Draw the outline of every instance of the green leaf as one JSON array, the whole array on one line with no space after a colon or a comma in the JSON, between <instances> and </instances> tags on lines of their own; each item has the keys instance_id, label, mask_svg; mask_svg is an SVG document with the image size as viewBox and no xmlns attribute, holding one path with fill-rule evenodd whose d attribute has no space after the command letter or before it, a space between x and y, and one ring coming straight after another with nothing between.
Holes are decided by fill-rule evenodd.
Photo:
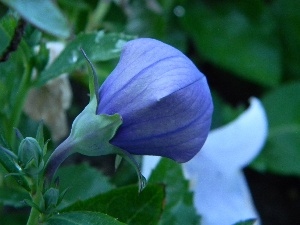
<instances>
[{"instance_id":1,"label":"green leaf","mask_svg":"<svg viewBox=\"0 0 300 225\"><path fill-rule=\"evenodd\" d=\"M12 8L18 12L21 16L34 25L48 33L58 37L64 38L68 38L70 35L70 30L68 26L68 23L65 17L61 13L57 7L52 1L48 0L41 1L33 0L25 0L27 1L19 0L1 0L1 2Z\"/></svg>"},{"instance_id":2,"label":"green leaf","mask_svg":"<svg viewBox=\"0 0 300 225\"><path fill-rule=\"evenodd\" d=\"M157 224L163 209L165 193L164 190L164 186L160 184L154 185L148 185L142 192L138 193L137 187L132 185L112 190L106 193L97 196L91 199L84 201L80 201L71 206L64 210L69 211L83 210L94 211L99 211L106 214L116 218L121 221L133 225L155 225Z\"/></svg>"},{"instance_id":3,"label":"green leaf","mask_svg":"<svg viewBox=\"0 0 300 225\"><path fill-rule=\"evenodd\" d=\"M46 222L46 225L124 225L124 223L122 223L117 220L116 219L102 213L96 212L87 212L81 211L83 212L78 212L62 213L54 216L49 219L50 220Z\"/></svg>"},{"instance_id":4,"label":"green leaf","mask_svg":"<svg viewBox=\"0 0 300 225\"><path fill-rule=\"evenodd\" d=\"M154 2L150 5L146 4L142 1L133 1L131 5L131 15L127 19L126 28L126 32L131 34L135 34L142 37L150 37L155 38L171 45L175 47L184 52L187 47L187 42L186 33L182 31L178 21L178 17L176 16L176 12L184 10L183 6L178 6L178 1L170 0L172 1L159 1L159 3ZM179 2L183 2L182 0Z\"/></svg>"},{"instance_id":5,"label":"green leaf","mask_svg":"<svg viewBox=\"0 0 300 225\"><path fill-rule=\"evenodd\" d=\"M25 48L27 47L22 40L16 51L11 53L9 60L0 63L0 75L1 73L0 82L0 103L1 107L0 111L3 112L7 109L9 104L8 100L13 98L10 95L12 87L16 90L18 88L17 84L22 82L20 80L24 70L24 66L23 66L26 56L24 57ZM18 21L13 15L7 14L0 20L0 57L2 57L4 53L10 44L12 38L14 34Z\"/></svg>"},{"instance_id":6,"label":"green leaf","mask_svg":"<svg viewBox=\"0 0 300 225\"><path fill-rule=\"evenodd\" d=\"M18 126L18 119L16 118L22 108L21 105L22 100L26 95L28 84L27 83L27 79L30 75L31 69L29 61L31 60L32 50L23 39L19 43L16 38L13 39L14 30L17 23L16 17L9 14L1 18L0 27L1 52L0 57L3 57L4 62L0 62L0 106L1 104L0 113L0 131L5 139L7 144L13 146L14 139L13 128ZM12 46L10 43L12 40Z\"/></svg>"},{"instance_id":7,"label":"green leaf","mask_svg":"<svg viewBox=\"0 0 300 225\"><path fill-rule=\"evenodd\" d=\"M256 219L249 219L247 220L238 222L232 225L254 225L256 221Z\"/></svg>"},{"instance_id":8,"label":"green leaf","mask_svg":"<svg viewBox=\"0 0 300 225\"><path fill-rule=\"evenodd\" d=\"M91 61L104 61L115 58L119 57L121 51L124 44L135 37L132 36L121 34L114 33L106 34L102 31L101 31L97 33L86 34L82 34L78 35L78 37L68 44L62 53L56 59L46 70L42 72L37 84L38 85L42 85L49 80L54 78L64 73L68 73L80 67L85 63L85 59L81 53L80 48L84 50Z\"/></svg>"},{"instance_id":9,"label":"green leaf","mask_svg":"<svg viewBox=\"0 0 300 225\"><path fill-rule=\"evenodd\" d=\"M289 175L300 175L300 140L299 136L300 132L300 122L299 118L300 112L300 82L294 82L296 83L287 84L270 92L262 98L262 101L266 110L269 123L269 136L265 147L257 159L253 162L252 166L258 170L263 171L267 171Z\"/></svg>"},{"instance_id":10,"label":"green leaf","mask_svg":"<svg viewBox=\"0 0 300 225\"><path fill-rule=\"evenodd\" d=\"M6 48L7 48L14 33L14 31L17 25L17 21L15 17L11 15L8 14L1 18L0 23L0 44L1 42L0 49L0 53L1 55Z\"/></svg>"},{"instance_id":11,"label":"green leaf","mask_svg":"<svg viewBox=\"0 0 300 225\"><path fill-rule=\"evenodd\" d=\"M20 185L24 188L29 191L30 189L29 185L27 181L23 175L21 173L20 169L12 157L7 154L4 149L0 146L0 162L7 171L12 174L21 174L19 175L14 175L14 177L19 185Z\"/></svg>"},{"instance_id":12,"label":"green leaf","mask_svg":"<svg viewBox=\"0 0 300 225\"><path fill-rule=\"evenodd\" d=\"M24 191L18 189L12 188L14 187L2 186L4 187L0 187L0 205L10 206L15 207L22 207L26 205L24 202L24 199L30 199L30 197L28 193Z\"/></svg>"},{"instance_id":13,"label":"green leaf","mask_svg":"<svg viewBox=\"0 0 300 225\"><path fill-rule=\"evenodd\" d=\"M278 29L280 33L283 48L282 49L283 56L282 59L285 66L285 74L290 77L297 78L299 79L300 75L300 28L299 30L300 24L300 16L299 11L300 5L300 1L292 0L278 0L274 2L273 7L272 7L274 15L277 17Z\"/></svg>"},{"instance_id":14,"label":"green leaf","mask_svg":"<svg viewBox=\"0 0 300 225\"><path fill-rule=\"evenodd\" d=\"M212 62L216 65L231 71L236 75L259 84L267 86L274 86L278 84L282 73L280 53L280 45L277 33L275 20L267 7L263 7L261 1L256 1L248 0L246 1L219 1L205 4L198 2L198 4L189 4L185 10L189 12L183 17L182 23L184 27L194 40L199 53L207 60ZM249 8L255 10L244 10Z\"/></svg>"},{"instance_id":15,"label":"green leaf","mask_svg":"<svg viewBox=\"0 0 300 225\"><path fill-rule=\"evenodd\" d=\"M3 225L15 225L26 224L28 218L28 214L24 213L25 212L20 212L20 211L12 213L8 213L7 210L1 210L0 208L0 224Z\"/></svg>"},{"instance_id":16,"label":"green leaf","mask_svg":"<svg viewBox=\"0 0 300 225\"><path fill-rule=\"evenodd\" d=\"M12 106L15 99L16 93L12 91L12 86L14 90L18 90L21 79L20 75L23 75L24 68L22 65L22 57L19 51L18 51L10 55L10 59L5 62L0 63L0 75L1 73L0 82L0 105L2 106L0 109L0 114L1 118L0 123L0 131L4 138L7 138L7 129L8 125L6 124L9 117L12 113ZM15 76L9 76L13 74ZM5 141L8 143L8 140Z\"/></svg>"},{"instance_id":17,"label":"green leaf","mask_svg":"<svg viewBox=\"0 0 300 225\"><path fill-rule=\"evenodd\" d=\"M62 191L69 187L66 193L59 208L63 208L68 206L74 203L79 200L85 200L93 197L100 194L108 191L114 188L114 187L109 181L107 177L102 174L98 169L93 168L86 164L77 165L65 166L59 169L57 174L60 181L59 185L60 191Z\"/></svg>"},{"instance_id":18,"label":"green leaf","mask_svg":"<svg viewBox=\"0 0 300 225\"><path fill-rule=\"evenodd\" d=\"M158 165L152 173L149 180L149 184L161 183L165 184L166 188L166 197L165 208L159 223L161 225L166 225L164 224L173 225L181 224L198 225L199 223L199 217L193 205L193 194L189 190L189 186L188 181L184 179L181 165L171 160L166 158L162 158Z\"/></svg>"}]
</instances>

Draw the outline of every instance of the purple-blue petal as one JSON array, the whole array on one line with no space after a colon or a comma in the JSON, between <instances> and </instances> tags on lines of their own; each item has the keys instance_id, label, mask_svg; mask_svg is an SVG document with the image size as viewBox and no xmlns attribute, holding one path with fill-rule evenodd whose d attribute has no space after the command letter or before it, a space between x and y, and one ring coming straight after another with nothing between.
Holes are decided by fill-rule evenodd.
<instances>
[{"instance_id":1,"label":"purple-blue petal","mask_svg":"<svg viewBox=\"0 0 300 225\"><path fill-rule=\"evenodd\" d=\"M122 52L120 60L117 66L103 84L99 90L100 101L97 111L98 114L110 114L119 113L122 117L123 123L112 140L111 143L127 151L132 154L143 155L157 155L167 157L180 162L185 162L191 159L202 147L207 137L210 128L213 106L210 91L205 77L186 56L176 49L168 45L153 39L144 38L131 41L126 44Z\"/></svg>"}]
</instances>

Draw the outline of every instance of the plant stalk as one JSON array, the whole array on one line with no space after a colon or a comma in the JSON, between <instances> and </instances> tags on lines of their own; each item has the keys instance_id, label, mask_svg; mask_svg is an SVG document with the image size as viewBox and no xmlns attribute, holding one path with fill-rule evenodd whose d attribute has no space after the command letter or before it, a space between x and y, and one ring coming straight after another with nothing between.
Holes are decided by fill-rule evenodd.
<instances>
[{"instance_id":1,"label":"plant stalk","mask_svg":"<svg viewBox=\"0 0 300 225\"><path fill-rule=\"evenodd\" d=\"M32 66L30 65L25 65L25 72L18 90L17 93L16 99L12 108L12 111L7 124L7 139L10 146L14 149L15 137L16 136L14 130L14 128L18 126L23 108L25 100L26 100L27 94L30 88L30 79L32 70Z\"/></svg>"},{"instance_id":2,"label":"plant stalk","mask_svg":"<svg viewBox=\"0 0 300 225\"><path fill-rule=\"evenodd\" d=\"M41 206L43 199L42 190L43 186L43 182L40 182L40 183L37 188L38 189L32 192L35 192L31 194L32 200L34 204L40 207L42 207ZM40 221L40 214L41 214L39 210L34 207L32 207L30 213L28 220L26 225L38 225Z\"/></svg>"},{"instance_id":3,"label":"plant stalk","mask_svg":"<svg viewBox=\"0 0 300 225\"><path fill-rule=\"evenodd\" d=\"M109 9L111 4L111 0L99 0L96 8L90 16L88 23L86 27L86 32L92 31L96 29L97 30L98 30L98 26L102 23L103 19L107 13Z\"/></svg>"}]
</instances>

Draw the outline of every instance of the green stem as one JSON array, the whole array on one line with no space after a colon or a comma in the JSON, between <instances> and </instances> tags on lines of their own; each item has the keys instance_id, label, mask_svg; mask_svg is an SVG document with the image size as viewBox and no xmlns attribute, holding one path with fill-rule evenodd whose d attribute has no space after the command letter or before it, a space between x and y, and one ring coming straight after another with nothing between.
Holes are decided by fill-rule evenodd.
<instances>
[{"instance_id":1,"label":"green stem","mask_svg":"<svg viewBox=\"0 0 300 225\"><path fill-rule=\"evenodd\" d=\"M33 191L35 192L31 194L31 195L33 203L40 207L42 203L43 199L42 190L43 186L43 182L40 182L40 185L38 185L37 190ZM31 210L27 223L27 225L37 225L39 224L40 214L39 210L35 209L37 208L32 207Z\"/></svg>"},{"instance_id":2,"label":"green stem","mask_svg":"<svg viewBox=\"0 0 300 225\"><path fill-rule=\"evenodd\" d=\"M21 82L15 99L16 99L12 108L10 118L8 119L7 128L7 139L9 144L12 148L14 147L15 137L14 128L18 126L23 108L25 100L26 100L27 94L30 88L30 81L32 70L32 66L27 64L26 66L25 64L25 70L24 75Z\"/></svg>"},{"instance_id":3,"label":"green stem","mask_svg":"<svg viewBox=\"0 0 300 225\"><path fill-rule=\"evenodd\" d=\"M45 180L46 186L51 184L53 178L58 168L64 160L72 154L74 153L74 147L73 149L74 143L72 143L72 138L68 137L65 141L60 144L53 152L48 159L48 160L45 166L44 173Z\"/></svg>"},{"instance_id":4,"label":"green stem","mask_svg":"<svg viewBox=\"0 0 300 225\"><path fill-rule=\"evenodd\" d=\"M99 24L101 24L103 19L107 13L110 7L111 1L112 0L99 0L96 8L90 16L88 23L86 27L86 32L93 31L93 30L98 28Z\"/></svg>"}]
</instances>

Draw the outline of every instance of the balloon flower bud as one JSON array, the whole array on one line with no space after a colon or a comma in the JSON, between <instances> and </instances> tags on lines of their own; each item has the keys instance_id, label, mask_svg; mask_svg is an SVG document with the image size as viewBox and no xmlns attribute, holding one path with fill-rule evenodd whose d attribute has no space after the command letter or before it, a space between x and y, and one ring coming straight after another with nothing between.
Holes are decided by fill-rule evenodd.
<instances>
[{"instance_id":1,"label":"balloon flower bud","mask_svg":"<svg viewBox=\"0 0 300 225\"><path fill-rule=\"evenodd\" d=\"M199 152L207 137L210 128L213 109L213 104L209 88L205 77L187 57L178 50L168 45L156 40L147 38L142 38L128 42L123 49L120 60L117 66L105 81L99 90L99 97L100 101L97 108L97 114L113 114L117 113L121 115L123 122L110 143L132 154L139 155L154 155L166 157L174 160L178 162L185 162L191 159Z\"/></svg>"},{"instance_id":2,"label":"balloon flower bud","mask_svg":"<svg viewBox=\"0 0 300 225\"><path fill-rule=\"evenodd\" d=\"M46 168L46 175L50 180L57 168L64 159L75 152L91 156L97 156L115 153L129 159L131 154L138 155L156 155L170 158L178 162L185 162L191 159L199 152L207 137L210 128L213 109L211 94L205 77L187 57L177 49L154 39L142 38L130 41L123 47L120 60L117 66L104 82L96 96L97 86L95 81L96 77L90 80L95 83L90 85L91 91L91 100L87 107L81 112L73 122L70 136L59 146L55 150L48 160ZM139 172L138 166L135 164L135 169Z\"/></svg>"}]
</instances>

